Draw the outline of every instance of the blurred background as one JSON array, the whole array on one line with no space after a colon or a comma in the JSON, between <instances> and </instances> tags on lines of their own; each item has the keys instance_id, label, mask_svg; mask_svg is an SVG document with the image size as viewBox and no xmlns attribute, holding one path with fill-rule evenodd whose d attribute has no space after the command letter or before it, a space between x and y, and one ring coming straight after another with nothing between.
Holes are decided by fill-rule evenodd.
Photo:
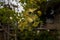
<instances>
[{"instance_id":1,"label":"blurred background","mask_svg":"<svg viewBox=\"0 0 60 40\"><path fill-rule=\"evenodd\" d=\"M60 0L0 0L0 40L60 40Z\"/></svg>"}]
</instances>

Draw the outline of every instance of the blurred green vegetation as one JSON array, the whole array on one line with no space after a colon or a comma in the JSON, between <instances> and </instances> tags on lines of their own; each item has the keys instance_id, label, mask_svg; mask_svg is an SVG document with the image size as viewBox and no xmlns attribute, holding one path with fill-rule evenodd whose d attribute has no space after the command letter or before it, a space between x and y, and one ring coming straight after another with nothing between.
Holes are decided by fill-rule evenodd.
<instances>
[{"instance_id":1,"label":"blurred green vegetation","mask_svg":"<svg viewBox=\"0 0 60 40\"><path fill-rule=\"evenodd\" d=\"M13 23L17 20L16 16L17 18L17 14L13 11L8 8L1 8L0 11L0 23L3 25L7 25L14 26L15 24Z\"/></svg>"},{"instance_id":2,"label":"blurred green vegetation","mask_svg":"<svg viewBox=\"0 0 60 40\"><path fill-rule=\"evenodd\" d=\"M41 27L37 25L43 25L45 20L44 16L44 12L46 12L47 7L53 7L53 5L55 5L52 3L56 0L51 0L48 4L47 6L47 0L20 0L20 1L22 4L27 3L25 4L27 5L23 6L25 10L24 12L20 13L19 12L20 17L19 15L18 17L18 13L16 13L8 8L7 7L0 9L0 23L4 24L5 25L6 24L11 26L14 27L16 26L15 23L18 22L18 29L21 31L18 32L17 30L18 36L18 40L57 40L56 36L52 35L50 32L46 31L41 31L43 32L39 31L35 30L36 31L31 31L35 28ZM27 31L25 31L26 28ZM57 2L60 0L56 1ZM53 4L52 6L51 4L52 4Z\"/></svg>"},{"instance_id":3,"label":"blurred green vegetation","mask_svg":"<svg viewBox=\"0 0 60 40\"><path fill-rule=\"evenodd\" d=\"M38 27L38 25L40 25L44 24L43 23L44 16L42 19L40 18L44 13L42 12L46 11L46 4L47 0L20 0L20 1L23 5L25 3L27 5L23 6L25 10L23 13L23 17L22 15L23 19L24 17L23 21L19 22L19 26L20 30L22 30L27 29L31 31L32 29ZM45 20L44 19L44 21L45 21ZM41 26L39 26L39 27L40 27Z\"/></svg>"},{"instance_id":4,"label":"blurred green vegetation","mask_svg":"<svg viewBox=\"0 0 60 40\"><path fill-rule=\"evenodd\" d=\"M57 30L54 35L54 32L48 31L47 30L43 31L36 30L34 31L28 31L24 30L24 32L19 32L18 35L18 40L58 40L56 36L57 36Z\"/></svg>"}]
</instances>

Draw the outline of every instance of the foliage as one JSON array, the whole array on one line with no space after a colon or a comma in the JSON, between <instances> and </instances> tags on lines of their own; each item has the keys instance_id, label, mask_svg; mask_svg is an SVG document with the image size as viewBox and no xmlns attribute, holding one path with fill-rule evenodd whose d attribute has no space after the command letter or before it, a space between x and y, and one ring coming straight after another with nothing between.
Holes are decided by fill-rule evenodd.
<instances>
[{"instance_id":1,"label":"foliage","mask_svg":"<svg viewBox=\"0 0 60 40\"><path fill-rule=\"evenodd\" d=\"M20 2L25 3L26 3L25 9L30 8L40 8L41 4L44 2L46 2L46 0L20 0Z\"/></svg>"},{"instance_id":2,"label":"foliage","mask_svg":"<svg viewBox=\"0 0 60 40\"><path fill-rule=\"evenodd\" d=\"M26 29L30 31L33 29L31 28L37 27L39 23L39 19L37 15L33 13L30 13L26 11L23 13L23 17L22 18L24 19L20 19L21 21L19 23L19 29L22 30Z\"/></svg>"},{"instance_id":3,"label":"foliage","mask_svg":"<svg viewBox=\"0 0 60 40\"><path fill-rule=\"evenodd\" d=\"M18 40L57 40L57 37L54 36L57 34L53 35L53 33L46 31L48 30L42 31L37 30L33 31L28 31L24 30L24 32L19 32L18 35Z\"/></svg>"},{"instance_id":4,"label":"foliage","mask_svg":"<svg viewBox=\"0 0 60 40\"><path fill-rule=\"evenodd\" d=\"M4 8L0 9L0 23L5 24L3 25L9 24L7 25L12 24L9 26L14 25L14 23L17 19L16 16L17 18L17 14L13 11L8 8Z\"/></svg>"},{"instance_id":5,"label":"foliage","mask_svg":"<svg viewBox=\"0 0 60 40\"><path fill-rule=\"evenodd\" d=\"M24 29L28 29L30 31L34 28L38 27L38 24L41 23L39 15L40 17L42 14L41 10L36 11L36 14L34 11L38 9L40 9L40 5L44 2L46 2L46 0L20 0L20 1L22 4L22 6L25 2L26 4L27 5L23 6L25 9L25 11L21 13L19 13L18 14L13 11L12 11L8 8L4 8L0 10L1 18L1 23L5 24L8 23L6 24L11 24L12 22L12 25L15 25L16 22L18 22L18 28L23 31ZM19 14L19 16L17 15Z\"/></svg>"},{"instance_id":6,"label":"foliage","mask_svg":"<svg viewBox=\"0 0 60 40\"><path fill-rule=\"evenodd\" d=\"M20 31L18 35L19 36L19 40L55 40L55 38L52 36L50 34L48 31L43 31L43 32L37 31L37 30L33 31L33 29L38 27L38 25L40 25L43 24L43 21L41 20L41 17L42 17L42 19L45 19L42 17L42 14L44 16L44 13L46 11L46 0L20 0L21 3L22 3L22 5L25 3L27 4L25 6L23 6L25 8L25 11L21 13L16 13L8 8L3 8L3 9L0 9L0 23L1 23L5 25L6 24L10 25L11 26L15 27L16 25L15 25L16 22L18 22L18 29L20 29ZM26 32L25 30L27 30ZM18 15L19 14L19 16ZM40 26L39 26L40 27Z\"/></svg>"},{"instance_id":7,"label":"foliage","mask_svg":"<svg viewBox=\"0 0 60 40\"><path fill-rule=\"evenodd\" d=\"M0 2L1 5L3 5L3 2Z\"/></svg>"},{"instance_id":8,"label":"foliage","mask_svg":"<svg viewBox=\"0 0 60 40\"><path fill-rule=\"evenodd\" d=\"M37 30L33 31L33 29L38 27L38 23L40 25L43 24L44 19L45 20L45 18L44 18L44 12L46 11L48 5L47 5L47 1L46 0L20 0L20 2L22 2L22 4L26 3L26 6L23 7L25 8L25 12L23 12L23 16L24 16L24 18L23 21L21 21L19 26L20 31L18 35L19 37L18 37L18 40L57 40L56 37L49 32L47 31L42 31L42 32L41 31L37 31ZM37 18L36 18L37 17ZM42 19L42 20L41 20ZM39 23L40 23L40 24Z\"/></svg>"},{"instance_id":9,"label":"foliage","mask_svg":"<svg viewBox=\"0 0 60 40\"><path fill-rule=\"evenodd\" d=\"M42 11L42 10L40 10L42 7L43 11L45 11L46 7L43 5L46 5L42 3L46 3L46 0L20 0L20 1L22 4L22 6L25 2L26 4L27 5L23 6L25 10L22 14L23 14L22 19L20 19L19 24L19 29L22 30L26 29L30 31L34 28L38 27L39 26L37 25L42 23L42 20L40 20L40 16L43 14ZM37 10L39 11L36 11Z\"/></svg>"}]
</instances>

